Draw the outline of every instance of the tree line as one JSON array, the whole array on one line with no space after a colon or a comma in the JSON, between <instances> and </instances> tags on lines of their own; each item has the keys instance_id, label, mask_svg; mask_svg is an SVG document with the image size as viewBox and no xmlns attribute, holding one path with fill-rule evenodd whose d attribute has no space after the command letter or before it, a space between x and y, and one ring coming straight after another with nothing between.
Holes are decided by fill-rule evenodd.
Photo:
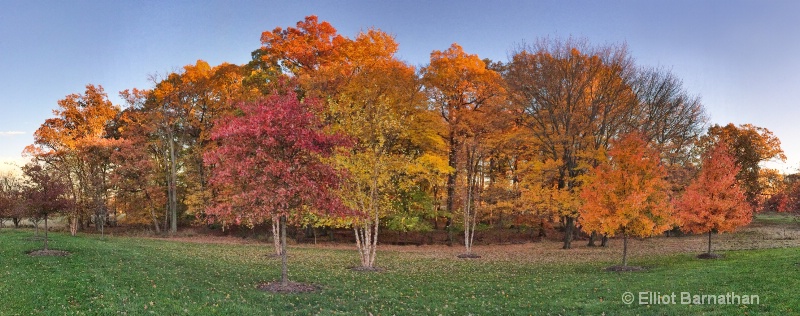
<instances>
[{"instance_id":1,"label":"tree line","mask_svg":"<svg viewBox=\"0 0 800 316\"><path fill-rule=\"evenodd\" d=\"M747 223L756 209L793 210L800 199L794 179L760 167L760 162L783 157L779 139L765 128L748 125L709 126L700 98L688 92L680 79L667 69L638 65L624 45L594 45L585 40L544 38L514 47L508 61L492 61L466 52L457 44L431 53L429 63L418 69L398 58L395 37L373 27L351 38L338 33L333 26L310 15L293 26L264 32L249 64L212 66L201 60L173 73L151 77L152 87L119 92L125 104L113 105L101 85L87 85L84 93L68 95L34 134L35 142L24 150L31 159L23 179L2 178L2 217L16 220L61 212L73 234L92 225L102 228L108 220L148 226L158 233L176 233L180 225L216 223L225 227L272 224L276 254L285 255L286 226L352 228L363 267L374 267L379 229L402 231L445 229L450 243L461 242L470 257L477 225L541 227L545 224L563 227L563 248L569 249L580 230L589 235L591 246L613 236L652 236L677 227L695 233L723 232ZM46 192L47 198L33 198L28 191ZM43 201L63 203L54 207L35 204Z\"/></svg>"}]
</instances>

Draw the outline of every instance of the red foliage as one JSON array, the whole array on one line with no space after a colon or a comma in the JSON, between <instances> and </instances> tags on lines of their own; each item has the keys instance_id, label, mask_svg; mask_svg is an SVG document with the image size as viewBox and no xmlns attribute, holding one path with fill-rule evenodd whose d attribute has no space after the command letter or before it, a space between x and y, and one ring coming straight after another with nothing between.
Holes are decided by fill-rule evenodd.
<instances>
[{"instance_id":1,"label":"red foliage","mask_svg":"<svg viewBox=\"0 0 800 316\"><path fill-rule=\"evenodd\" d=\"M747 202L745 192L737 182L736 177L740 169L724 143L719 143L704 155L702 168L699 175L689 186L676 204L679 211L678 217L684 231L695 233L722 232L732 231L737 227L748 224L752 218L752 208Z\"/></svg>"},{"instance_id":2,"label":"red foliage","mask_svg":"<svg viewBox=\"0 0 800 316\"><path fill-rule=\"evenodd\" d=\"M333 155L335 147L349 145L345 137L325 133L323 124L315 115L313 109L318 104L310 98L301 103L293 92L285 95L273 95L260 101L240 104L241 116L230 117L218 123L211 136L212 140L219 143L219 147L211 150L204 155L204 162L212 168L210 183L216 192L213 204L205 211L209 221L220 221L226 224L239 224L256 225L277 216L289 215L297 211L316 211L330 214L345 213L346 209L336 195L342 173L322 160Z\"/></svg>"},{"instance_id":3,"label":"red foliage","mask_svg":"<svg viewBox=\"0 0 800 316\"><path fill-rule=\"evenodd\" d=\"M71 201L65 197L68 191L67 184L52 175L53 174L38 164L29 164L23 167L23 172L28 181L28 185L24 190L25 199L32 216L37 217L45 217L51 214L59 212L67 211L72 205Z\"/></svg>"}]
</instances>

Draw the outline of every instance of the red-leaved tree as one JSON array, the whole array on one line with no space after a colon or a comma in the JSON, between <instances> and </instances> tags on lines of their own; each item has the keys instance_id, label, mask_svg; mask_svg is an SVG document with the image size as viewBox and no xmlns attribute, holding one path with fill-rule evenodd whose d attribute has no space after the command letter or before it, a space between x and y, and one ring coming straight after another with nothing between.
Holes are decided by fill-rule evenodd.
<instances>
[{"instance_id":1,"label":"red-leaved tree","mask_svg":"<svg viewBox=\"0 0 800 316\"><path fill-rule=\"evenodd\" d=\"M337 147L348 145L347 140L342 136L326 133L325 126L312 110L320 104L311 98L300 102L294 92L284 95L274 95L258 101L240 104L239 109L242 114L219 121L210 138L220 145L204 154L204 161L212 170L210 183L217 194L213 204L205 210L209 221L228 224L258 225L278 216L280 223L280 233L282 268L281 285L288 286L286 255L286 222L288 216L296 216L302 212L344 213L346 209L336 195L340 182L341 173L323 160L332 155Z\"/></svg>"},{"instance_id":2,"label":"red-leaved tree","mask_svg":"<svg viewBox=\"0 0 800 316\"><path fill-rule=\"evenodd\" d=\"M704 154L701 171L697 178L688 186L685 192L676 203L677 213L683 231L694 233L708 233L708 254L711 255L711 234L731 231L740 226L747 225L752 220L752 209L748 203L745 191L741 188L736 179L740 169L731 155L725 143L721 142Z\"/></svg>"},{"instance_id":3,"label":"red-leaved tree","mask_svg":"<svg viewBox=\"0 0 800 316\"><path fill-rule=\"evenodd\" d=\"M27 180L27 185L23 190L23 194L31 217L43 218L45 223L44 250L48 252L48 216L55 213L69 211L73 205L72 201L66 197L68 190L68 185L54 175L54 171L45 169L39 164L31 162L23 167L23 173Z\"/></svg>"}]
</instances>

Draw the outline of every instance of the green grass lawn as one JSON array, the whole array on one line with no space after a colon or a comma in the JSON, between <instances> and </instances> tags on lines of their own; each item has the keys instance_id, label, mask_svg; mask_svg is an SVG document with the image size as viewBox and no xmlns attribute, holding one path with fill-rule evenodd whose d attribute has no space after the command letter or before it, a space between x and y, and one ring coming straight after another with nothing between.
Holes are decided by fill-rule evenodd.
<instances>
[{"instance_id":1,"label":"green grass lawn","mask_svg":"<svg viewBox=\"0 0 800 316\"><path fill-rule=\"evenodd\" d=\"M756 314L788 315L800 313L800 265L800 249L794 248L725 252L726 259L707 261L695 259L692 254L673 255L634 260L632 264L646 266L649 271L623 273L607 272L602 269L618 262L581 262L557 265L538 263L456 259L429 259L414 253L382 252L378 256L379 265L387 270L381 273L354 272L346 268L357 264L356 251L301 247L289 247L290 278L295 281L315 283L322 287L321 292L308 294L273 294L260 291L255 286L260 282L278 279L280 271L280 260L264 257L272 248L268 245L199 244L147 239L114 237L103 240L93 235L73 237L62 234L52 234L51 248L70 251L69 257L30 257L25 252L41 248L41 242L28 240L33 232L4 229L0 233L0 264L3 268L0 285L0 315L52 314L195 315L349 314L366 315L528 315L676 315L699 314L711 315ZM723 294L730 292L759 295L760 305L627 305L622 302L622 293L643 291L668 293Z\"/></svg>"},{"instance_id":2,"label":"green grass lawn","mask_svg":"<svg viewBox=\"0 0 800 316\"><path fill-rule=\"evenodd\" d=\"M756 214L753 220L753 223L765 225L769 225L784 224L789 225L796 224L800 224L800 219L797 215L786 213L764 212L766 213L762 213Z\"/></svg>"}]
</instances>

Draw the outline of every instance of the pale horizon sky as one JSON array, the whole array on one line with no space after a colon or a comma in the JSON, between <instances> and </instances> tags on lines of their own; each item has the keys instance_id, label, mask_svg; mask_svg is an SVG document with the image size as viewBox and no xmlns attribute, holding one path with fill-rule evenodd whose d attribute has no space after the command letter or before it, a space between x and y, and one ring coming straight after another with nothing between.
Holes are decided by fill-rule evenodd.
<instances>
[{"instance_id":1,"label":"pale horizon sky","mask_svg":"<svg viewBox=\"0 0 800 316\"><path fill-rule=\"evenodd\" d=\"M453 41L461 44L467 52L504 62L515 45L548 36L585 38L593 44L626 43L638 65L666 67L682 78L686 89L702 98L712 124L748 123L767 128L780 138L788 159L780 168L785 172L796 172L800 163L800 141L793 138L800 133L800 124L794 123L800 112L795 104L800 98L800 58L795 57L800 48L800 1L371 1L30 1L0 0L0 161L18 160L24 147L33 141L32 133L51 115L59 100L72 93L82 93L86 84L103 85L113 103L119 104L118 91L131 88L149 88L148 75L176 70L201 58L214 65L224 62L243 64L250 60L250 52L260 47L260 33L278 27L287 27L312 14L330 23L346 36L354 36L361 30L375 27L394 35L399 43L401 58L416 66L426 65L431 51L446 49Z\"/></svg>"}]
</instances>

